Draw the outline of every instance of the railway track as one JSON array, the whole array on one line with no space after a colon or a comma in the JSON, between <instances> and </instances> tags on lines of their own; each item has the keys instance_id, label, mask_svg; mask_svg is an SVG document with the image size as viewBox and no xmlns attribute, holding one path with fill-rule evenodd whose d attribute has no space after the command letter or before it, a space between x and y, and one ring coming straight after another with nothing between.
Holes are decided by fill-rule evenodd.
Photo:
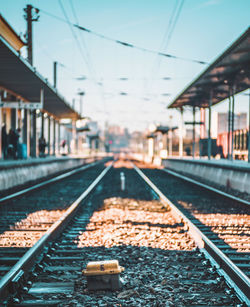
<instances>
[{"instance_id":1,"label":"railway track","mask_svg":"<svg viewBox=\"0 0 250 307\"><path fill-rule=\"evenodd\" d=\"M247 299L244 293L232 291L229 280L224 278L221 268L217 268L208 252L204 248L204 237L173 205L151 182L145 183L145 176L137 169L138 176L134 170L125 168L120 169L114 168L110 165L81 195L63 215L45 234L16 264L14 268L0 281L0 291L3 304L15 306L166 306L243 306ZM118 292L102 291L92 292L87 290L86 283L81 271L86 265L88 261L94 260L113 259L118 259L121 265L125 267L123 288ZM120 172L125 173L126 187L125 191L121 191ZM200 250L196 247L200 245Z\"/></svg>"},{"instance_id":2,"label":"railway track","mask_svg":"<svg viewBox=\"0 0 250 307\"><path fill-rule=\"evenodd\" d=\"M213 188L181 175L167 170L146 170L145 172L154 183L160 187L161 191L168 193L169 197L193 224L216 246L223 252L225 260L217 259L218 262L226 261L228 265L227 273L237 280L235 275L239 275L239 285L242 286L241 282L241 278L245 279L244 293L249 295L250 259L250 218L249 203L246 201ZM163 172L167 173L164 176Z\"/></svg>"},{"instance_id":3,"label":"railway track","mask_svg":"<svg viewBox=\"0 0 250 307\"><path fill-rule=\"evenodd\" d=\"M29 187L22 191L16 192L8 196L0 199L0 278L2 278L18 261L43 235L62 215L66 210L70 203L79 193L82 188L87 188L90 183L94 180L96 173L101 171L104 167L103 163L97 162L82 167L45 181L37 185ZM79 184L79 190L74 186Z\"/></svg>"}]
</instances>

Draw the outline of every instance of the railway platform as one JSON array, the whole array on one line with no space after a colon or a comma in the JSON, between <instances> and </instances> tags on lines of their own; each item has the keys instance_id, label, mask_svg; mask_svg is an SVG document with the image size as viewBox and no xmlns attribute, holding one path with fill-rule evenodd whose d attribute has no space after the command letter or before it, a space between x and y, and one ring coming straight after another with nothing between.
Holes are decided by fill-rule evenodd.
<instances>
[{"instance_id":1,"label":"railway platform","mask_svg":"<svg viewBox=\"0 0 250 307\"><path fill-rule=\"evenodd\" d=\"M25 160L0 160L0 192L3 192L13 188L27 184L33 182L41 180L49 176L59 174L63 172L80 166L86 164L91 163L102 158L97 156L92 155L90 156L49 156L45 158L29 158Z\"/></svg>"},{"instance_id":2,"label":"railway platform","mask_svg":"<svg viewBox=\"0 0 250 307\"><path fill-rule=\"evenodd\" d=\"M230 188L237 191L245 193L250 193L250 164L246 162L242 161L231 161L223 159L218 160L192 159L185 158L181 159L175 158L170 158L162 160L162 165L167 168L174 171L197 177L199 179L214 183L221 186L225 188Z\"/></svg>"}]
</instances>

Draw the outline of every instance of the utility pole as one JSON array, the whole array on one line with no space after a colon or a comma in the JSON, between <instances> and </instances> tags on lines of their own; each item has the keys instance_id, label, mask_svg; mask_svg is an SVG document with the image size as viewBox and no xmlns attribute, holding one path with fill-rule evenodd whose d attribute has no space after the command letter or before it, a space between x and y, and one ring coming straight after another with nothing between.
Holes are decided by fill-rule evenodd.
<instances>
[{"instance_id":1,"label":"utility pole","mask_svg":"<svg viewBox=\"0 0 250 307\"><path fill-rule=\"evenodd\" d=\"M29 145L28 151L32 157L36 157L37 146L36 127L36 110L34 110L28 113L26 109L24 112L24 124L23 129L24 133L27 137L27 148ZM32 31L32 22L34 21L38 21L39 17L38 12L39 14L39 9L35 8L31 5L27 5L27 7L23 9L25 13L24 17L27 22L27 37L26 35L27 40L26 44L27 44L28 57L28 61L32 66L33 64L33 52ZM30 115L31 117L31 129L28 129L28 119Z\"/></svg>"},{"instance_id":2,"label":"utility pole","mask_svg":"<svg viewBox=\"0 0 250 307\"><path fill-rule=\"evenodd\" d=\"M38 20L40 16L38 15L39 11L39 9L35 8L31 5L27 5L26 9L25 7L24 10L25 13L24 18L26 19L27 23L27 45L28 57L28 61L32 66L33 64L33 49L32 30L32 22L34 21L38 21Z\"/></svg>"},{"instance_id":3,"label":"utility pole","mask_svg":"<svg viewBox=\"0 0 250 307\"><path fill-rule=\"evenodd\" d=\"M84 91L79 91L81 92L78 92L79 97L80 95L80 115L82 118L82 98L85 94L85 92Z\"/></svg>"},{"instance_id":4,"label":"utility pole","mask_svg":"<svg viewBox=\"0 0 250 307\"><path fill-rule=\"evenodd\" d=\"M53 68L54 83L54 88L56 88L57 82L57 63L58 62L54 61L53 66L54 70Z\"/></svg>"}]
</instances>

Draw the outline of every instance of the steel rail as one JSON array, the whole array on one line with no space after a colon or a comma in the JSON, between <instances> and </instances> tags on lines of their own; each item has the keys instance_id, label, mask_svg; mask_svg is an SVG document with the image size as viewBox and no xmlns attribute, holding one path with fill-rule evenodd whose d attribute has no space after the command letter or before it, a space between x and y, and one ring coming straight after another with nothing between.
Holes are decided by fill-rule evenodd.
<instances>
[{"instance_id":1,"label":"steel rail","mask_svg":"<svg viewBox=\"0 0 250 307\"><path fill-rule=\"evenodd\" d=\"M49 184L63 179L82 171L94 166L101 162L102 160L95 162L85 165L81 167L67 172L57 176L51 179L47 180L35 185L24 189L14 193L2 198L0 198L0 205L5 202L15 199L25 194L41 188Z\"/></svg>"},{"instance_id":2,"label":"steel rail","mask_svg":"<svg viewBox=\"0 0 250 307\"><path fill-rule=\"evenodd\" d=\"M238 202L239 203L250 206L250 202L241 198L239 198L228 193L222 191L218 189L203 183L199 182L184 175L182 175L178 173L171 170L161 169L165 172L180 179L187 181L191 183L199 186L203 188L218 194L222 196Z\"/></svg>"},{"instance_id":3,"label":"steel rail","mask_svg":"<svg viewBox=\"0 0 250 307\"><path fill-rule=\"evenodd\" d=\"M6 299L10 294L11 285L16 279L19 275L21 276L31 270L32 267L44 248L48 243L59 235L67 225L74 215L79 208L82 201L89 195L110 169L112 167L113 163L105 168L101 173L90 185L71 205L66 211L59 219L59 220L52 225L45 233L35 244L35 245L28 250L11 269L0 281L0 301Z\"/></svg>"},{"instance_id":4,"label":"steel rail","mask_svg":"<svg viewBox=\"0 0 250 307\"><path fill-rule=\"evenodd\" d=\"M185 223L188 227L189 232L195 241L197 245L201 251L206 251L225 273L226 278L230 280L230 284L235 286L236 291L241 300L245 302L250 307L250 280L221 250L216 247L214 243L195 226L175 205L160 191L140 169L136 165L132 165L137 172L153 190L159 197L162 202L170 207L172 213L177 219Z\"/></svg>"}]
</instances>

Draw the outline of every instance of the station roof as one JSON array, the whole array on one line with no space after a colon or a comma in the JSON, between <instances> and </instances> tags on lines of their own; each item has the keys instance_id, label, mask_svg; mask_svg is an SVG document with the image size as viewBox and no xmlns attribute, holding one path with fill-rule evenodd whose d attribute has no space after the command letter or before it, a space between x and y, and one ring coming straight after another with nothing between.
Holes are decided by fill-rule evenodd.
<instances>
[{"instance_id":1,"label":"station roof","mask_svg":"<svg viewBox=\"0 0 250 307\"><path fill-rule=\"evenodd\" d=\"M0 36L0 86L13 93L25 102L40 102L40 91L42 87L44 90L44 110L57 118L69 118L76 119L80 117L78 113L71 108L71 107L51 84L36 71L35 67L31 66L26 60L21 57L19 53L15 50Z\"/></svg>"},{"instance_id":2,"label":"station roof","mask_svg":"<svg viewBox=\"0 0 250 307\"><path fill-rule=\"evenodd\" d=\"M0 13L0 34L15 50L19 51L25 44L25 43L17 34L9 24Z\"/></svg>"},{"instance_id":3,"label":"station roof","mask_svg":"<svg viewBox=\"0 0 250 307\"><path fill-rule=\"evenodd\" d=\"M229 97L230 90L234 87L234 95L249 88L250 86L250 26L228 49L224 52L203 72L176 97L167 108L180 108L187 106L208 107L209 105L210 91L213 91L212 105L216 104Z\"/></svg>"}]
</instances>

